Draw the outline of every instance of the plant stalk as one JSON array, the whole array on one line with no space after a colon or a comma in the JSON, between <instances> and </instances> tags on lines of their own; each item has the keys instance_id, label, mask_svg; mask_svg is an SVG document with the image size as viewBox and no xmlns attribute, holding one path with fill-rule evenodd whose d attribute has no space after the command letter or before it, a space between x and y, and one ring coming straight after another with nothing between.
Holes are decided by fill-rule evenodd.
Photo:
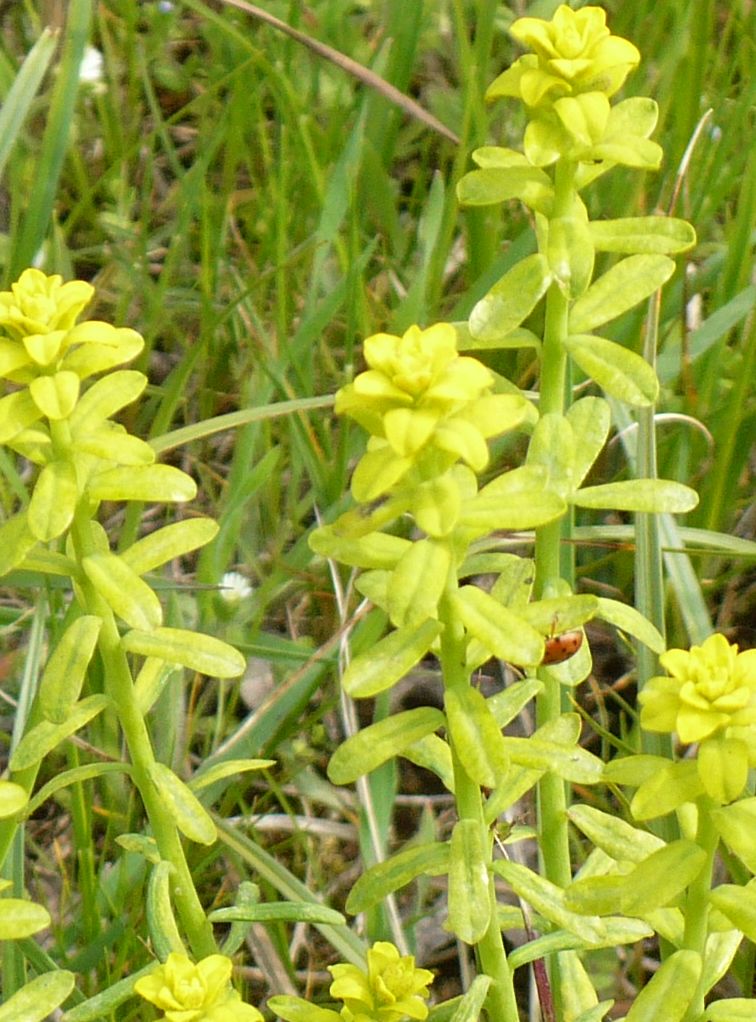
<instances>
[{"instance_id":1,"label":"plant stalk","mask_svg":"<svg viewBox=\"0 0 756 1022\"><path fill-rule=\"evenodd\" d=\"M485 1004L490 1022L518 1022L519 1014L514 990L512 973L507 959L497 915L497 901L491 866L493 847L493 840L484 818L482 793L478 784L470 778L459 759L453 743L450 741L454 774L456 807L459 820L472 820L482 831L482 846L488 850L490 917L488 927L476 946L476 952L482 972L493 980ZM440 617L444 627L441 637L440 657L445 690L464 688L470 685L470 674L465 664L466 645L464 628L449 608L448 602L445 598L440 605ZM451 568L446 592L454 592L457 587L456 570Z\"/></svg>"},{"instance_id":2,"label":"plant stalk","mask_svg":"<svg viewBox=\"0 0 756 1022\"><path fill-rule=\"evenodd\" d=\"M196 891L175 823L166 810L151 776L152 769L156 762L148 731L134 693L134 686L127 658L120 644L120 635L112 612L87 582L82 585L86 612L94 614L103 620L98 645L103 664L107 693L113 701L126 742L133 767L132 777L144 804L161 857L173 865L172 890L178 912L194 955L200 958L218 952L211 925L207 919ZM89 518L77 511L72 530L79 561L96 548Z\"/></svg>"}]
</instances>

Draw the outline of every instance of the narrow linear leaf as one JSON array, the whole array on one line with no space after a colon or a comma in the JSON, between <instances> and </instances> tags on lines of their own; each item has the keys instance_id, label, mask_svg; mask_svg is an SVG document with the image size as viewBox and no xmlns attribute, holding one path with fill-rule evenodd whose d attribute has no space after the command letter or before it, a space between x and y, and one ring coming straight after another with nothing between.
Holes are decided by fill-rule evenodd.
<instances>
[{"instance_id":1,"label":"narrow linear leaf","mask_svg":"<svg viewBox=\"0 0 756 1022\"><path fill-rule=\"evenodd\" d=\"M179 830L189 839L203 845L212 845L217 837L217 831L211 818L203 806L185 783L179 779L175 773L162 763L154 763L150 771L150 775L160 794L167 809Z\"/></svg>"},{"instance_id":2,"label":"narrow linear leaf","mask_svg":"<svg viewBox=\"0 0 756 1022\"><path fill-rule=\"evenodd\" d=\"M712 811L712 819L719 834L737 857L749 868L752 873L756 874L756 842L753 837L756 833L756 797L742 799L727 806Z\"/></svg>"},{"instance_id":3,"label":"narrow linear leaf","mask_svg":"<svg viewBox=\"0 0 756 1022\"><path fill-rule=\"evenodd\" d=\"M521 681L510 684L502 691L490 697L487 701L490 709L499 728L503 728L518 716L522 709L537 695L543 690L543 683L536 678L526 678Z\"/></svg>"},{"instance_id":4,"label":"narrow linear leaf","mask_svg":"<svg viewBox=\"0 0 756 1022\"><path fill-rule=\"evenodd\" d=\"M470 333L475 340L490 342L509 334L523 322L546 292L551 281L551 276L546 258L539 254L533 254L520 261L499 280L484 298L475 305L469 319Z\"/></svg>"},{"instance_id":5,"label":"narrow linear leaf","mask_svg":"<svg viewBox=\"0 0 756 1022\"><path fill-rule=\"evenodd\" d=\"M338 1012L303 1002L300 998L286 995L276 995L268 999L267 1005L277 1017L287 1022L343 1022L343 1016Z\"/></svg>"},{"instance_id":6,"label":"narrow linear leaf","mask_svg":"<svg viewBox=\"0 0 756 1022\"><path fill-rule=\"evenodd\" d=\"M503 877L523 900L543 916L557 926L563 928L590 943L601 941L604 934L602 922L597 916L581 915L566 909L564 894L561 888L545 878L540 876L521 864L507 860L496 860L493 865L494 872Z\"/></svg>"},{"instance_id":7,"label":"narrow linear leaf","mask_svg":"<svg viewBox=\"0 0 756 1022\"><path fill-rule=\"evenodd\" d=\"M387 593L389 613L393 624L398 627L421 624L427 619L437 616L437 607L447 579L451 557L448 545L427 538L415 541L402 557L390 577Z\"/></svg>"},{"instance_id":8,"label":"narrow linear leaf","mask_svg":"<svg viewBox=\"0 0 756 1022\"><path fill-rule=\"evenodd\" d=\"M615 600L602 597L597 597L598 609L596 616L613 625L621 631L636 638L654 652L658 654L662 653L666 647L663 637L652 623L633 606Z\"/></svg>"},{"instance_id":9,"label":"narrow linear leaf","mask_svg":"<svg viewBox=\"0 0 756 1022\"><path fill-rule=\"evenodd\" d=\"M171 899L171 879L175 872L173 864L165 860L159 860L151 870L147 890L146 911L149 933L155 953L161 960L165 960L170 953L186 954L186 949L181 938L173 911Z\"/></svg>"},{"instance_id":10,"label":"narrow linear leaf","mask_svg":"<svg viewBox=\"0 0 756 1022\"><path fill-rule=\"evenodd\" d=\"M448 732L451 743L468 776L479 785L494 788L504 777L508 768L508 760L501 731L484 697L477 689L468 687L461 689L447 689L445 696Z\"/></svg>"},{"instance_id":11,"label":"narrow linear leaf","mask_svg":"<svg viewBox=\"0 0 756 1022\"><path fill-rule=\"evenodd\" d=\"M108 469L93 476L88 485L87 492L93 500L160 502L184 502L195 499L197 489L193 479L182 471L172 466L164 465L151 465L149 466L133 466Z\"/></svg>"},{"instance_id":12,"label":"narrow linear leaf","mask_svg":"<svg viewBox=\"0 0 756 1022\"><path fill-rule=\"evenodd\" d=\"M39 694L40 708L47 719L55 723L63 723L72 705L78 700L88 667L94 652L102 623L100 618L92 615L84 615L72 622L63 634L48 661L40 683Z\"/></svg>"},{"instance_id":13,"label":"narrow linear leaf","mask_svg":"<svg viewBox=\"0 0 756 1022\"><path fill-rule=\"evenodd\" d=\"M402 888L421 875L432 876L445 874L449 869L450 851L449 843L431 842L410 847L371 867L360 876L350 892L346 902L346 910L353 915L363 912L377 904L390 894Z\"/></svg>"},{"instance_id":14,"label":"narrow linear leaf","mask_svg":"<svg viewBox=\"0 0 756 1022\"><path fill-rule=\"evenodd\" d=\"M600 251L634 254L663 254L670 255L685 251L695 244L696 234L691 224L684 220L665 216L650 216L644 217L592 221L588 225L594 245Z\"/></svg>"},{"instance_id":15,"label":"narrow linear leaf","mask_svg":"<svg viewBox=\"0 0 756 1022\"><path fill-rule=\"evenodd\" d=\"M451 751L447 743L437 735L430 734L416 742L410 747L402 749L401 756L416 765L435 773L450 793L454 793L455 787Z\"/></svg>"},{"instance_id":16,"label":"narrow linear leaf","mask_svg":"<svg viewBox=\"0 0 756 1022\"><path fill-rule=\"evenodd\" d=\"M0 898L0 940L19 940L29 936L49 926L51 921L49 912L42 906L24 899L10 898Z\"/></svg>"},{"instance_id":17,"label":"narrow linear leaf","mask_svg":"<svg viewBox=\"0 0 756 1022\"><path fill-rule=\"evenodd\" d=\"M215 678L232 678L242 674L246 666L245 657L231 646L211 636L182 629L162 627L148 632L135 629L127 633L121 640L122 647L125 651L149 657L157 657L169 663L177 664Z\"/></svg>"},{"instance_id":18,"label":"narrow linear leaf","mask_svg":"<svg viewBox=\"0 0 756 1022\"><path fill-rule=\"evenodd\" d=\"M588 333L597 327L614 319L651 295L667 281L674 271L675 263L665 255L641 255L630 256L622 260L597 279L585 293L572 306L569 323L569 334Z\"/></svg>"},{"instance_id":19,"label":"narrow linear leaf","mask_svg":"<svg viewBox=\"0 0 756 1022\"><path fill-rule=\"evenodd\" d=\"M110 701L108 697L102 694L94 694L76 703L70 710L65 722L58 724L48 721L41 721L25 734L11 758L10 767L13 772L21 771L33 766L66 739L72 735L108 706Z\"/></svg>"},{"instance_id":20,"label":"narrow linear leaf","mask_svg":"<svg viewBox=\"0 0 756 1022\"><path fill-rule=\"evenodd\" d=\"M492 981L491 977L484 975L477 975L458 1004L449 1022L478 1022L482 1010Z\"/></svg>"},{"instance_id":21,"label":"narrow linear leaf","mask_svg":"<svg viewBox=\"0 0 756 1022\"><path fill-rule=\"evenodd\" d=\"M401 753L404 748L412 745L423 737L436 731L446 723L446 718L440 710L430 707L419 707L386 718L359 731L340 746L331 757L328 767L328 777L335 784L349 784L358 777L370 772L392 757Z\"/></svg>"},{"instance_id":22,"label":"narrow linear leaf","mask_svg":"<svg viewBox=\"0 0 756 1022\"><path fill-rule=\"evenodd\" d=\"M452 834L450 849L448 919L445 927L467 944L476 944L487 930L491 917L491 905L488 870L481 825L474 820L462 819L455 824Z\"/></svg>"},{"instance_id":23,"label":"narrow linear leaf","mask_svg":"<svg viewBox=\"0 0 756 1022\"><path fill-rule=\"evenodd\" d=\"M267 769L275 765L276 760L266 759L235 759L231 760L225 760L195 774L189 782L189 786L195 793L229 776L236 777L244 773L258 770Z\"/></svg>"},{"instance_id":24,"label":"narrow linear leaf","mask_svg":"<svg viewBox=\"0 0 756 1022\"><path fill-rule=\"evenodd\" d=\"M25 810L25 818L33 815L42 804L62 789L94 778L117 773L131 774L131 765L127 763L90 763L68 770L56 775L34 794Z\"/></svg>"},{"instance_id":25,"label":"narrow linear leaf","mask_svg":"<svg viewBox=\"0 0 756 1022\"><path fill-rule=\"evenodd\" d=\"M22 563L29 552L38 541L36 537L31 531L28 524L26 510L4 521L0 528L0 577L4 576Z\"/></svg>"},{"instance_id":26,"label":"narrow linear leaf","mask_svg":"<svg viewBox=\"0 0 756 1022\"><path fill-rule=\"evenodd\" d=\"M756 883L753 881L744 887L732 884L721 884L710 893L710 902L717 909L752 941L756 941Z\"/></svg>"},{"instance_id":27,"label":"narrow linear leaf","mask_svg":"<svg viewBox=\"0 0 756 1022\"><path fill-rule=\"evenodd\" d=\"M47 542L60 536L68 527L72 521L78 497L78 488L75 468L70 461L53 461L44 466L35 485L27 512L27 522L29 530L40 541Z\"/></svg>"},{"instance_id":28,"label":"narrow linear leaf","mask_svg":"<svg viewBox=\"0 0 756 1022\"><path fill-rule=\"evenodd\" d=\"M123 561L138 575L142 575L207 544L217 535L220 526L211 518L193 518L171 524L158 530L139 540L121 554Z\"/></svg>"},{"instance_id":29,"label":"narrow linear leaf","mask_svg":"<svg viewBox=\"0 0 756 1022\"><path fill-rule=\"evenodd\" d=\"M8 818L17 814L27 805L28 799L27 793L24 787L8 780L0 780L0 819Z\"/></svg>"},{"instance_id":30,"label":"narrow linear leaf","mask_svg":"<svg viewBox=\"0 0 756 1022\"><path fill-rule=\"evenodd\" d=\"M756 998L729 998L710 1003L706 1008L702 1017L705 1022L756 1022Z\"/></svg>"},{"instance_id":31,"label":"narrow linear leaf","mask_svg":"<svg viewBox=\"0 0 756 1022\"><path fill-rule=\"evenodd\" d=\"M441 626L437 620L430 618L419 626L409 625L391 632L365 653L354 658L344 674L342 681L345 691L354 698L362 698L375 695L389 688L404 677L411 668L420 661L440 632Z\"/></svg>"},{"instance_id":32,"label":"narrow linear leaf","mask_svg":"<svg viewBox=\"0 0 756 1022\"><path fill-rule=\"evenodd\" d=\"M652 405L658 396L659 386L655 371L642 356L608 339L588 334L578 334L567 337L564 344L567 351L589 379L593 379L607 394L634 407L646 407Z\"/></svg>"},{"instance_id":33,"label":"narrow linear leaf","mask_svg":"<svg viewBox=\"0 0 756 1022\"><path fill-rule=\"evenodd\" d=\"M510 611L485 592L473 586L463 586L452 597L451 602L454 611L470 635L482 643L492 655L508 662L520 665L535 665L543 659L544 645L543 636L519 616Z\"/></svg>"},{"instance_id":34,"label":"narrow linear leaf","mask_svg":"<svg viewBox=\"0 0 756 1022\"><path fill-rule=\"evenodd\" d=\"M247 906L235 906L216 910L209 914L210 922L271 922L275 921L300 922L313 924L346 925L346 919L341 913L326 906L314 904L310 902L290 902L261 903Z\"/></svg>"},{"instance_id":35,"label":"narrow linear leaf","mask_svg":"<svg viewBox=\"0 0 756 1022\"><path fill-rule=\"evenodd\" d=\"M694 951L682 950L671 954L636 998L624 1022L658 1022L662 1019L666 1022L680 1022L685 1014L694 995L702 967L701 956Z\"/></svg>"},{"instance_id":36,"label":"narrow linear leaf","mask_svg":"<svg viewBox=\"0 0 756 1022\"><path fill-rule=\"evenodd\" d=\"M309 546L316 553L350 566L368 569L393 569L410 545L410 541L393 535L376 532L356 537L349 535L340 535L334 526L324 526L313 531L309 538Z\"/></svg>"},{"instance_id":37,"label":"narrow linear leaf","mask_svg":"<svg viewBox=\"0 0 756 1022\"><path fill-rule=\"evenodd\" d=\"M506 168L488 167L468 172L460 180L457 187L457 194L460 204L464 206L483 206L496 204L513 199L519 199L530 207L546 214L553 199L553 187L547 174L538 168L530 167L511 166Z\"/></svg>"},{"instance_id":38,"label":"narrow linear leaf","mask_svg":"<svg viewBox=\"0 0 756 1022\"><path fill-rule=\"evenodd\" d=\"M506 751L512 763L533 770L550 771L573 783L582 784L590 784L599 783L603 778L604 764L600 759L579 746L566 746L534 737L525 739L505 736L503 740Z\"/></svg>"},{"instance_id":39,"label":"narrow linear leaf","mask_svg":"<svg viewBox=\"0 0 756 1022\"><path fill-rule=\"evenodd\" d=\"M694 490L675 481L659 479L634 479L582 488L571 497L571 502L579 507L653 513L686 513L698 505L698 496Z\"/></svg>"},{"instance_id":40,"label":"narrow linear leaf","mask_svg":"<svg viewBox=\"0 0 756 1022\"><path fill-rule=\"evenodd\" d=\"M663 840L652 833L633 826L615 815L606 813L590 805L581 804L571 806L567 812L569 818L592 843L618 862L625 861L637 863L664 846Z\"/></svg>"},{"instance_id":41,"label":"narrow linear leaf","mask_svg":"<svg viewBox=\"0 0 756 1022\"><path fill-rule=\"evenodd\" d=\"M74 974L66 970L57 970L34 978L21 989L6 1000L0 1008L0 1022L42 1022L66 999L74 988L75 980Z\"/></svg>"}]
</instances>

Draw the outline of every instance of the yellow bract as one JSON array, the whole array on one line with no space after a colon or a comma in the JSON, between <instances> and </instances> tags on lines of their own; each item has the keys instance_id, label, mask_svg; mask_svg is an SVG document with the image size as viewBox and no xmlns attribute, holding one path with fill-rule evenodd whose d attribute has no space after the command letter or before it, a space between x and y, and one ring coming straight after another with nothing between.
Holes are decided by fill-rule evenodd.
<instances>
[{"instance_id":1,"label":"yellow bract","mask_svg":"<svg viewBox=\"0 0 756 1022\"><path fill-rule=\"evenodd\" d=\"M135 982L135 989L138 994L164 1012L166 1022L262 1022L263 1017L257 1009L241 1002L238 993L229 986L232 966L231 960L220 954L210 955L195 965L186 955L171 952L164 964Z\"/></svg>"},{"instance_id":2,"label":"yellow bract","mask_svg":"<svg viewBox=\"0 0 756 1022\"><path fill-rule=\"evenodd\" d=\"M428 987L434 975L428 970L415 967L414 956L401 956L395 946L388 942L376 942L368 952L368 968L366 972L351 964L340 964L328 967L334 979L330 989L331 997L344 1002L340 1017L346 1022L397 1022L405 1018L424 1020L428 1014Z\"/></svg>"},{"instance_id":3,"label":"yellow bract","mask_svg":"<svg viewBox=\"0 0 756 1022\"><path fill-rule=\"evenodd\" d=\"M487 93L489 99L507 96L520 98L530 107L548 105L563 96L572 96L588 92L599 92L608 97L613 95L640 61L640 53L634 45L621 37L611 35L605 23L605 12L599 7L586 7L576 11L563 4L558 8L551 21L526 17L515 21L510 30L513 37L535 52L519 59L492 84Z\"/></svg>"},{"instance_id":4,"label":"yellow bract","mask_svg":"<svg viewBox=\"0 0 756 1022\"><path fill-rule=\"evenodd\" d=\"M715 634L690 650L672 649L663 654L659 660L670 675L651 678L639 696L641 707L641 726L650 731L676 733L683 744L701 743L699 751L699 774L708 794L718 802L730 802L739 795L745 783L749 765L756 765L756 649L739 653L737 645L731 645L721 634Z\"/></svg>"},{"instance_id":5,"label":"yellow bract","mask_svg":"<svg viewBox=\"0 0 756 1022\"><path fill-rule=\"evenodd\" d=\"M518 413L512 421L512 396L492 394L494 375L479 360L457 354L455 328L442 322L425 329L413 325L401 337L383 333L367 338L363 348L369 368L337 393L335 411L357 420L371 435L368 451L355 472L352 490L357 501L372 501L403 482L413 468L423 481L443 475L460 460L479 473L488 463L487 439L517 425L528 413L526 401L517 398Z\"/></svg>"}]
</instances>

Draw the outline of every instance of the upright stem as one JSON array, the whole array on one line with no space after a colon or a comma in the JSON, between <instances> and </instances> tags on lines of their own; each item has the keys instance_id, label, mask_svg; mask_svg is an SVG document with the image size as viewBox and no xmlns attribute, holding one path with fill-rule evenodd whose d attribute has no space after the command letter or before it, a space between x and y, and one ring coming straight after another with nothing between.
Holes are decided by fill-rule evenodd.
<instances>
[{"instance_id":1,"label":"upright stem","mask_svg":"<svg viewBox=\"0 0 756 1022\"><path fill-rule=\"evenodd\" d=\"M486 1001L486 1008L490 1022L518 1022L519 1016L514 990L512 974L507 959L497 915L497 902L493 878L489 869L490 918L487 930L475 947L482 971L493 980ZM440 614L444 627L441 638L441 663L445 690L464 688L470 685L470 675L465 665L466 640L463 626L448 609L447 600L441 600ZM479 786L466 772L451 741L457 813L459 820L472 820L481 830L483 847L488 849L489 867L492 858L493 840L484 819L482 794ZM446 591L455 591L457 584L456 575L451 571Z\"/></svg>"},{"instance_id":2,"label":"upright stem","mask_svg":"<svg viewBox=\"0 0 756 1022\"><path fill-rule=\"evenodd\" d=\"M567 823L567 794L565 782L556 773L546 772L538 785L538 816L540 853L545 877L561 887L567 886L571 878ZM540 415L564 413L566 401L567 357L564 343L568 330L569 302L555 281L547 292L540 383L539 409ZM558 520L537 528L535 548L535 599L544 598L561 577L560 553L565 524ZM558 718L562 712L561 685L545 670L541 670L538 675L544 686L536 705L537 722L539 727ZM555 168L555 186L554 217L567 216L574 200L574 165L560 159ZM561 995L557 961L553 956L550 966L554 1003L559 1012Z\"/></svg>"},{"instance_id":3,"label":"upright stem","mask_svg":"<svg viewBox=\"0 0 756 1022\"><path fill-rule=\"evenodd\" d=\"M712 804L707 797L702 797L697 802L698 811L697 842L706 853L706 858L698 875L689 887L685 907L685 924L682 948L696 951L703 959L708 935L709 908L708 901L712 880L713 864L718 841L718 835L710 815ZM701 1017L704 1011L704 978L703 973L685 1016L683 1022L693 1022Z\"/></svg>"},{"instance_id":4,"label":"upright stem","mask_svg":"<svg viewBox=\"0 0 756 1022\"><path fill-rule=\"evenodd\" d=\"M133 768L132 776L144 804L161 857L174 866L172 888L177 909L193 952L198 957L204 957L217 951L211 925L208 921L197 894L174 821L167 812L150 774L156 761L148 731L135 696L133 682L127 659L120 643L120 637L113 614L90 586L82 584L87 612L95 614L103 621L98 646L103 663L107 693L113 701L127 745ZM90 520L78 513L73 524L73 536L79 560L95 549Z\"/></svg>"}]
</instances>

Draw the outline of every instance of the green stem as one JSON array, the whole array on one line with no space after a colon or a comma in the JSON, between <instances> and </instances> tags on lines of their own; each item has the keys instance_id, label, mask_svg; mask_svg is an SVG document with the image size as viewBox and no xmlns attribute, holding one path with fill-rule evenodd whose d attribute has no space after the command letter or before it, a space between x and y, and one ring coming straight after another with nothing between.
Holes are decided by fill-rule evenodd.
<instances>
[{"instance_id":1,"label":"green stem","mask_svg":"<svg viewBox=\"0 0 756 1022\"><path fill-rule=\"evenodd\" d=\"M486 1001L486 1010L492 1022L518 1022L519 1016L514 989L512 972L507 961L501 930L498 924L496 893L490 867L492 858L493 842L484 818L482 793L477 783L470 778L462 765L452 742L450 741L454 773L456 806L459 820L472 820L482 831L482 847L488 849L490 916L488 928L475 947L482 972L493 980ZM464 688L470 685L470 674L465 664L466 642L464 628L449 609L447 600L441 600L440 617L444 627L441 638L441 663L445 690ZM446 592L453 592L457 587L456 573L451 570Z\"/></svg>"},{"instance_id":2,"label":"green stem","mask_svg":"<svg viewBox=\"0 0 756 1022\"><path fill-rule=\"evenodd\" d=\"M102 624L98 646L103 663L107 692L114 703L127 745L133 768L132 776L144 804L161 857L174 866L172 889L177 909L193 952L199 958L218 952L212 930L198 897L174 821L166 810L151 775L156 761L148 731L134 693L133 680L126 655L121 647L120 636L113 614L87 583L82 586L87 611L101 618ZM79 560L95 549L90 518L77 513L72 531Z\"/></svg>"},{"instance_id":3,"label":"green stem","mask_svg":"<svg viewBox=\"0 0 756 1022\"><path fill-rule=\"evenodd\" d=\"M706 852L706 858L699 873L688 889L685 910L685 925L682 949L697 951L703 960L708 933L709 908L708 901L711 889L714 859L718 841L718 835L710 815L713 804L706 796L697 801L698 815L696 843ZM704 1009L704 978L702 974L683 1021L692 1022L702 1016Z\"/></svg>"},{"instance_id":4,"label":"green stem","mask_svg":"<svg viewBox=\"0 0 756 1022\"><path fill-rule=\"evenodd\" d=\"M568 332L569 302L555 281L547 292L540 381L539 414L564 414L567 397L566 388L568 366L565 342ZM567 791L564 779L548 771L539 782L537 795L538 803L539 846L544 876L560 887L566 887L571 879L571 870L567 824ZM561 544L570 526L569 519L549 523L536 530L535 557L535 599L547 597L561 578ZM544 687L535 704L538 727L560 718L563 709L561 686L546 670L541 670L538 675ZM564 216L569 213L575 197L574 164L561 160L556 165L554 183L555 188L554 217ZM556 957L549 963L555 1006L559 1012L561 1000Z\"/></svg>"}]
</instances>

